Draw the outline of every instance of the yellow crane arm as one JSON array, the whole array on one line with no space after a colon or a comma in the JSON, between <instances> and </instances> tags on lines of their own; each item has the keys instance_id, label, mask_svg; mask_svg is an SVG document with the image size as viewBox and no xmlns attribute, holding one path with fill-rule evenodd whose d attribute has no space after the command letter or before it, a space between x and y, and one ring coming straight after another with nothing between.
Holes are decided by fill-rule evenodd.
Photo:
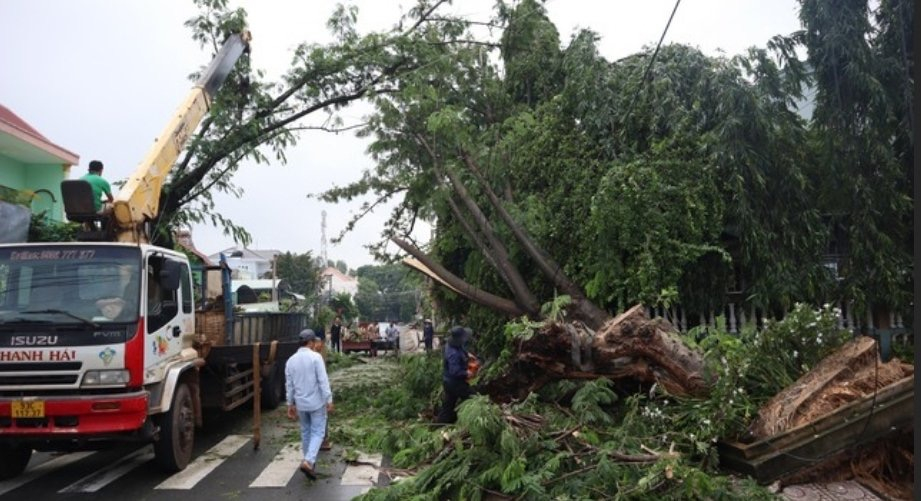
<instances>
[{"instance_id":1,"label":"yellow crane arm","mask_svg":"<svg viewBox=\"0 0 921 501\"><path fill-rule=\"evenodd\" d=\"M114 199L113 206L113 217L116 240L121 242L144 243L150 240L144 225L158 215L162 187L186 143L210 108L212 99L244 51L248 50L251 37L248 31L230 37L188 94L136 169Z\"/></svg>"}]
</instances>

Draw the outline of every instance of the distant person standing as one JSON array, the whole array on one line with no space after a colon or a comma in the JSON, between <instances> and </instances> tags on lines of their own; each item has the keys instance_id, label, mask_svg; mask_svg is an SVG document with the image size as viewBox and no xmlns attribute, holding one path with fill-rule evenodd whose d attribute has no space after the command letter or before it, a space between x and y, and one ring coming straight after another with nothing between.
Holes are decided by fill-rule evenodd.
<instances>
[{"instance_id":1,"label":"distant person standing","mask_svg":"<svg viewBox=\"0 0 921 501\"><path fill-rule=\"evenodd\" d=\"M94 208L97 213L103 212L103 203L102 199L104 194L107 203L112 203L114 199L112 195L110 183L102 177L104 166L102 162L98 160L92 160L89 165L88 173L80 178L88 182L92 188Z\"/></svg>"},{"instance_id":2,"label":"distant person standing","mask_svg":"<svg viewBox=\"0 0 921 501\"><path fill-rule=\"evenodd\" d=\"M426 352L431 352L433 348L434 330L431 319L425 319L423 329L423 339Z\"/></svg>"},{"instance_id":3,"label":"distant person standing","mask_svg":"<svg viewBox=\"0 0 921 501\"><path fill-rule=\"evenodd\" d=\"M333 352L341 352L341 345L342 323L341 317L337 316L334 320L333 324L330 329L331 344L331 348Z\"/></svg>"},{"instance_id":4,"label":"distant person standing","mask_svg":"<svg viewBox=\"0 0 921 501\"><path fill-rule=\"evenodd\" d=\"M299 468L302 473L309 478L316 480L315 466L318 454L326 432L327 413L334 410L333 399L324 362L316 345L321 342L312 329L305 329L299 335L301 346L299 350L287 360L285 371L286 380L287 414L290 419L299 419L303 453L303 460Z\"/></svg>"},{"instance_id":5,"label":"distant person standing","mask_svg":"<svg viewBox=\"0 0 921 501\"><path fill-rule=\"evenodd\" d=\"M385 332L387 340L391 345L395 351L399 352L399 331L397 327L391 322Z\"/></svg>"}]
</instances>

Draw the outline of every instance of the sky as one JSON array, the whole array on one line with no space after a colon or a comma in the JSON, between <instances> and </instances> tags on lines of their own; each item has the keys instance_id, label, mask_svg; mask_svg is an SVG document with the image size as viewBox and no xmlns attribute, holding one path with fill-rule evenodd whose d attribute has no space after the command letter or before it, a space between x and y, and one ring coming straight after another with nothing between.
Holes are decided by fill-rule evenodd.
<instances>
[{"instance_id":1,"label":"sky","mask_svg":"<svg viewBox=\"0 0 921 501\"><path fill-rule=\"evenodd\" d=\"M72 178L83 174L90 160L101 159L106 165L105 176L111 181L128 178L192 85L187 76L209 62L211 54L194 43L183 23L197 12L192 0L1 0L0 5L0 104L7 106L52 141L80 155L80 164L72 169ZM243 165L233 181L245 191L241 199L219 194L215 197L221 214L246 228L254 238L250 248L320 253L322 210L327 212L327 240L337 236L363 200L333 206L306 196L358 179L374 163L365 154L367 142L349 133L308 132L287 153L287 165ZM797 0L685 0L680 3L664 42L694 45L709 55L734 55L765 43L774 35L791 33L799 28ZM575 30L589 28L601 37L599 48L602 55L612 61L656 44L675 4L672 0L548 0L545 5L565 47ZM338 2L331 0L229 0L230 5L247 10L252 34L252 63L273 79L282 74L290 62L293 48L302 42L326 43L332 39L324 25ZM391 206L378 209L336 245L329 243L328 258L345 261L353 268L374 262L364 246L378 240ZM346 3L359 6L358 27L360 32L386 30L415 2L404 0L360 0ZM192 228L196 246L208 255L235 244L214 227L199 225ZM481 21L490 17L493 0L455 0L449 10ZM340 113L347 123L358 123L371 108L359 104Z\"/></svg>"}]
</instances>

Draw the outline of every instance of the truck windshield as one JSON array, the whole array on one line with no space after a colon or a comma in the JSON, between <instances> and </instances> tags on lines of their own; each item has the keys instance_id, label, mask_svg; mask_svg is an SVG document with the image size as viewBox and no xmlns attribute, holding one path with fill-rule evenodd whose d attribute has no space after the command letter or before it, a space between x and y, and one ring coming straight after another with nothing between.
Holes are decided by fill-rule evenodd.
<instances>
[{"instance_id":1,"label":"truck windshield","mask_svg":"<svg viewBox=\"0 0 921 501\"><path fill-rule=\"evenodd\" d=\"M7 323L29 322L63 324L95 324L109 322L134 322L138 315L140 270L141 262L139 249L129 247L83 246L40 246L0 247L0 324Z\"/></svg>"}]
</instances>

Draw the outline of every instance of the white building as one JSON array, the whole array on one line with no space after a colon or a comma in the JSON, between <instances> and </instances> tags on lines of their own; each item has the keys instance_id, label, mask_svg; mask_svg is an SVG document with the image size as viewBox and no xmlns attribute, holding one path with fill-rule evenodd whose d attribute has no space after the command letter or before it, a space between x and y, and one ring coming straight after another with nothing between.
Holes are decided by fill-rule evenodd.
<instances>
[{"instance_id":1,"label":"white building","mask_svg":"<svg viewBox=\"0 0 921 501\"><path fill-rule=\"evenodd\" d=\"M343 273L335 267L328 267L320 272L321 280L321 294L332 290L332 296L343 292L350 294L353 297L358 293L358 278L350 276Z\"/></svg>"},{"instance_id":2,"label":"white building","mask_svg":"<svg viewBox=\"0 0 921 501\"><path fill-rule=\"evenodd\" d=\"M238 280L253 280L267 278L271 278L272 274L272 264L275 258L283 252L276 250L256 250L239 247L232 247L208 256L210 260L216 263L220 262L220 254L223 253L232 272L233 279Z\"/></svg>"}]
</instances>

